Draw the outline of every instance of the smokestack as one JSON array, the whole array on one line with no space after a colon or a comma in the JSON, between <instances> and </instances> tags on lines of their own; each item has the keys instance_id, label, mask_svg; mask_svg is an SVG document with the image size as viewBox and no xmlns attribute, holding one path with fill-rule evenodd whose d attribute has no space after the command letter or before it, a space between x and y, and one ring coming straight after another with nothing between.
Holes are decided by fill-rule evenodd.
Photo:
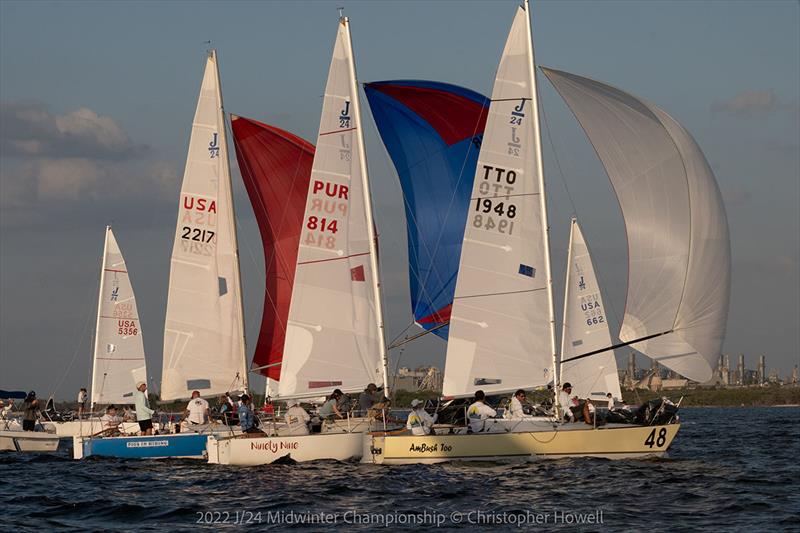
<instances>
[{"instance_id":1,"label":"smokestack","mask_svg":"<svg viewBox=\"0 0 800 533\"><path fill-rule=\"evenodd\" d=\"M630 352L628 360L628 374L631 380L634 381L636 380L636 356L634 352Z\"/></svg>"},{"instance_id":2,"label":"smokestack","mask_svg":"<svg viewBox=\"0 0 800 533\"><path fill-rule=\"evenodd\" d=\"M745 380L744 377L745 366L744 361L744 354L739 354L737 369L737 382L739 385L743 385Z\"/></svg>"},{"instance_id":3,"label":"smokestack","mask_svg":"<svg viewBox=\"0 0 800 533\"><path fill-rule=\"evenodd\" d=\"M763 384L766 380L766 369L765 356L763 355L759 357L759 361L757 371L757 379L759 385Z\"/></svg>"}]
</instances>

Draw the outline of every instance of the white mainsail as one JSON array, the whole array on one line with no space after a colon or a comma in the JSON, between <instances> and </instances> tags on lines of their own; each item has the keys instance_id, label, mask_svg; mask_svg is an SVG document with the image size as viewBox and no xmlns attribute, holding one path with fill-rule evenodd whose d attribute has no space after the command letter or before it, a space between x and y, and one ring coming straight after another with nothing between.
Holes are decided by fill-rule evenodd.
<instances>
[{"instance_id":1,"label":"white mainsail","mask_svg":"<svg viewBox=\"0 0 800 533\"><path fill-rule=\"evenodd\" d=\"M385 381L384 344L377 278L377 260L373 230L353 57L347 18L341 18L339 25L325 90L319 131L308 193L291 302L278 394L280 398L320 396L338 388L346 392L358 391L371 382Z\"/></svg>"},{"instance_id":2,"label":"white mainsail","mask_svg":"<svg viewBox=\"0 0 800 533\"><path fill-rule=\"evenodd\" d=\"M611 339L605 307L588 248L576 218L572 218L565 292L561 355L564 360L574 356L611 346ZM607 393L611 393L614 398L621 399L621 393L614 350L608 350L591 357L562 363L560 371L559 383L569 382L572 386L572 393L580 398L597 397L605 398Z\"/></svg>"},{"instance_id":3,"label":"white mainsail","mask_svg":"<svg viewBox=\"0 0 800 533\"><path fill-rule=\"evenodd\" d=\"M188 398L193 390L198 390L204 397L247 387L247 378L237 243L225 127L216 53L212 51L208 56L192 129L186 165L179 202L178 217L171 261L169 290L165 325L161 400Z\"/></svg>"},{"instance_id":4,"label":"white mainsail","mask_svg":"<svg viewBox=\"0 0 800 533\"><path fill-rule=\"evenodd\" d=\"M110 226L106 230L99 294L94 349L91 395L91 404L132 404L136 381L146 381L146 367L141 328L134 293L124 259Z\"/></svg>"},{"instance_id":5,"label":"white mainsail","mask_svg":"<svg viewBox=\"0 0 800 533\"><path fill-rule=\"evenodd\" d=\"M607 172L617 195L625 221L629 247L629 275L627 301L620 339L653 359L690 379L703 382L711 378L724 336L730 293L730 242L724 206L713 174L701 150L688 132L657 106L603 83L557 70L542 69L572 110L591 141Z\"/></svg>"},{"instance_id":6,"label":"white mainsail","mask_svg":"<svg viewBox=\"0 0 800 533\"><path fill-rule=\"evenodd\" d=\"M537 94L533 72L533 55L528 14L521 6L517 11L497 71L488 118L481 146L463 244L451 318L442 395L448 397L467 396L480 389L487 393L498 393L545 384L553 380L554 341L547 233L538 124Z\"/></svg>"}]
</instances>

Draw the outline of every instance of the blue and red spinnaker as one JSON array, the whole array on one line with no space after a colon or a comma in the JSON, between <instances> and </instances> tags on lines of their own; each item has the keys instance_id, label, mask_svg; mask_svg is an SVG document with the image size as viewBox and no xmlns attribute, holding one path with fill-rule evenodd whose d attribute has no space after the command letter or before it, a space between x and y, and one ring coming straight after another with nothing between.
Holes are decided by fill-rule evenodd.
<instances>
[{"instance_id":1,"label":"blue and red spinnaker","mask_svg":"<svg viewBox=\"0 0 800 533\"><path fill-rule=\"evenodd\" d=\"M471 90L440 82L408 80L367 83L365 90L376 125L397 171L403 191L407 226L411 302L415 321L422 327L447 340L451 307L453 301L462 243L480 146L489 106L487 98Z\"/></svg>"}]
</instances>

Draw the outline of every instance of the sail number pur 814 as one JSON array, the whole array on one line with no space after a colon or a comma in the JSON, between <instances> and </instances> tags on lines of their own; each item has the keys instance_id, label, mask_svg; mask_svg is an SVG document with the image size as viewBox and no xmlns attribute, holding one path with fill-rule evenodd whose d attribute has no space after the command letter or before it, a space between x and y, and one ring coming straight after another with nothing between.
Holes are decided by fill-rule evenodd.
<instances>
[{"instance_id":1,"label":"sail number pur 814","mask_svg":"<svg viewBox=\"0 0 800 533\"><path fill-rule=\"evenodd\" d=\"M506 234L513 234L514 220L517 215L517 206L509 200L513 194L517 177L516 171L483 164L484 173L483 179L478 186L479 196L476 200L472 223L474 227Z\"/></svg>"},{"instance_id":2,"label":"sail number pur 814","mask_svg":"<svg viewBox=\"0 0 800 533\"><path fill-rule=\"evenodd\" d=\"M303 240L303 245L332 249L336 247L336 235L340 228L340 222L343 226L348 211L349 189L347 185L323 181L315 179L311 185L311 194L304 226L305 236Z\"/></svg>"}]
</instances>

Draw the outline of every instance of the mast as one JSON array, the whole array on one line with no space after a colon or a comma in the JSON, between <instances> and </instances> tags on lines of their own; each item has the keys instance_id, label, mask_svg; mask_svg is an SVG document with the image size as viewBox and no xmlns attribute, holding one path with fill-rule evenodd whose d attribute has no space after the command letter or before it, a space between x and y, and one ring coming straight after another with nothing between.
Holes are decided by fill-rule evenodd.
<instances>
[{"instance_id":1,"label":"mast","mask_svg":"<svg viewBox=\"0 0 800 533\"><path fill-rule=\"evenodd\" d=\"M373 218L371 195L361 119L360 106L353 50L348 17L340 16L340 22L344 25L347 36L347 51L350 58L350 83L354 116L356 128L356 139L358 144L359 162L361 166L361 171L363 187L363 194L366 214L370 256L370 264L372 271L373 290L375 302L375 314L378 331L378 337L381 355L384 396L389 397L388 374L388 360L385 337L383 316L380 277L378 262L377 240Z\"/></svg>"},{"instance_id":2,"label":"mast","mask_svg":"<svg viewBox=\"0 0 800 533\"><path fill-rule=\"evenodd\" d=\"M543 241L545 252L545 273L547 280L548 310L550 327L550 337L552 353L554 406L557 414L559 408L558 401L558 381L557 377L558 355L556 349L556 338L551 266L549 232L542 151L539 112L538 90L534 68L535 60L532 38L530 5L528 0L524 0L523 6L527 13L526 22L528 51L530 58L528 66L531 88L531 97L533 116L534 151L539 187L540 208L542 221Z\"/></svg>"},{"instance_id":3,"label":"mast","mask_svg":"<svg viewBox=\"0 0 800 533\"><path fill-rule=\"evenodd\" d=\"M226 125L216 49L212 49L210 53L213 61L216 80L218 100L218 122L222 127L220 138L221 148L225 155L222 167L223 178L227 184L227 202L230 207L228 215L232 230L233 242L233 250L236 266L234 273L235 278L234 282L238 298L237 313L237 322L241 330L241 336L242 340L240 352L241 360L241 366L238 374L244 390L248 391L248 374L246 362L246 342L244 324L243 300L241 282L241 275L239 259L238 236L235 217L235 209L232 191L232 181L230 177L230 162L227 141Z\"/></svg>"},{"instance_id":4,"label":"mast","mask_svg":"<svg viewBox=\"0 0 800 533\"><path fill-rule=\"evenodd\" d=\"M574 215L571 219L569 239L568 250L566 278L564 296L564 307L562 321L562 333L560 354L564 354L565 350L567 319L568 300L570 293L570 282L571 284L570 274L572 266L572 258L573 246L574 230L576 221L576 217ZM555 380L554 383L555 383L561 380Z\"/></svg>"},{"instance_id":5,"label":"mast","mask_svg":"<svg viewBox=\"0 0 800 533\"><path fill-rule=\"evenodd\" d=\"M92 377L91 384L95 383L95 376L97 369L97 354L99 346L99 337L98 333L100 326L102 299L104 284L108 243L108 235L110 228L107 224L106 228L101 265L100 280L99 285L97 311L94 341L94 347L92 359ZM95 390L91 390L90 413L92 412L95 404L93 399Z\"/></svg>"}]
</instances>

